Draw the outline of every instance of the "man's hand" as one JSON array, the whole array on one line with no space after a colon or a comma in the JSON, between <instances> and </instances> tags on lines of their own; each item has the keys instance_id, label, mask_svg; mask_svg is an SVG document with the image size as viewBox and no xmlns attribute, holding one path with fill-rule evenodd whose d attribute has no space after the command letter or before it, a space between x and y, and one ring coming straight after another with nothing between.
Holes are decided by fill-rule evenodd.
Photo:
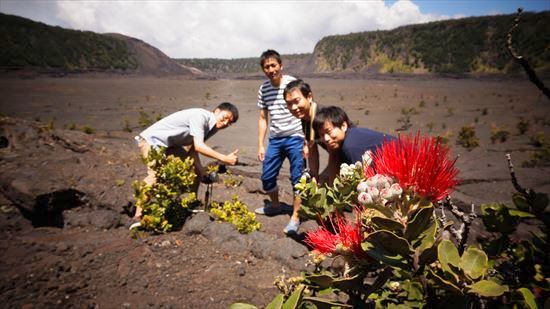
<instances>
[{"instance_id":1,"label":"man's hand","mask_svg":"<svg viewBox=\"0 0 550 309\"><path fill-rule=\"evenodd\" d=\"M224 161L224 163L226 163L230 165L234 165L238 162L238 158L237 153L238 153L238 149L236 149L236 150L227 155Z\"/></svg>"},{"instance_id":2,"label":"man's hand","mask_svg":"<svg viewBox=\"0 0 550 309\"><path fill-rule=\"evenodd\" d=\"M309 146L307 140L304 144L303 151L303 155L305 159L308 159L309 157Z\"/></svg>"},{"instance_id":3,"label":"man's hand","mask_svg":"<svg viewBox=\"0 0 550 309\"><path fill-rule=\"evenodd\" d=\"M264 161L265 157L265 150L264 146L260 146L258 149L258 159L262 162Z\"/></svg>"}]
</instances>

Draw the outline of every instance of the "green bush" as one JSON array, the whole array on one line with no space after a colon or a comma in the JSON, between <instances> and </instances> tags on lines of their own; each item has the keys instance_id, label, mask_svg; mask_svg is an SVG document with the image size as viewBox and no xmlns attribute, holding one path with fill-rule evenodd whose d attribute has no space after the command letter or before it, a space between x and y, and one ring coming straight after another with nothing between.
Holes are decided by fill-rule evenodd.
<instances>
[{"instance_id":1,"label":"green bush","mask_svg":"<svg viewBox=\"0 0 550 309\"><path fill-rule=\"evenodd\" d=\"M256 217L254 213L249 211L247 206L243 202L239 201L237 195L233 195L232 201L227 201L221 204L213 201L210 211L217 219L234 225L239 232L245 234L261 229L261 224L256 221Z\"/></svg>"},{"instance_id":2,"label":"green bush","mask_svg":"<svg viewBox=\"0 0 550 309\"><path fill-rule=\"evenodd\" d=\"M466 126L461 128L458 135L456 143L459 145L463 146L465 148L470 151L471 150L479 146L479 140L476 136L475 128L472 126Z\"/></svg>"},{"instance_id":3,"label":"green bush","mask_svg":"<svg viewBox=\"0 0 550 309\"><path fill-rule=\"evenodd\" d=\"M491 130L491 134L490 138L492 143L494 144L494 143L498 142L502 143L506 141L510 135L510 132L504 129L493 126Z\"/></svg>"},{"instance_id":4,"label":"green bush","mask_svg":"<svg viewBox=\"0 0 550 309\"><path fill-rule=\"evenodd\" d=\"M136 206L142 209L141 225L140 229L149 231L160 232L167 232L181 228L190 213L188 209L196 208L199 204L196 194L192 189L196 179L196 175L194 171L193 159L189 157L182 161L181 158L171 155L166 156L164 147L157 150L151 148L148 157L143 159L149 167L155 171L156 177L156 181L153 185L148 185L141 181L135 181L134 186L136 202Z\"/></svg>"},{"instance_id":5,"label":"green bush","mask_svg":"<svg viewBox=\"0 0 550 309\"><path fill-rule=\"evenodd\" d=\"M519 134L522 135L526 133L529 130L530 126L530 122L522 117L521 116L518 122L517 121L516 127L518 131Z\"/></svg>"}]
</instances>

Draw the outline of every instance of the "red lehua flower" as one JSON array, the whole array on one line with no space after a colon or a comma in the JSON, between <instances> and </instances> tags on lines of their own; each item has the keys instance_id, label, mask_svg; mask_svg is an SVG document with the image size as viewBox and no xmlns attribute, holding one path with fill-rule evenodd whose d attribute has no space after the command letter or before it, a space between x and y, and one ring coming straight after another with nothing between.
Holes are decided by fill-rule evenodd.
<instances>
[{"instance_id":1,"label":"red lehua flower","mask_svg":"<svg viewBox=\"0 0 550 309\"><path fill-rule=\"evenodd\" d=\"M360 215L356 213L357 222L352 222L343 217L336 215L336 226L332 220L330 220L335 234L329 231L324 225L318 228L317 230L308 232L304 241L315 251L317 251L323 254L340 254L348 250L358 257L364 256L364 252L361 246L362 237L360 219Z\"/></svg>"},{"instance_id":2,"label":"red lehua flower","mask_svg":"<svg viewBox=\"0 0 550 309\"><path fill-rule=\"evenodd\" d=\"M396 178L402 188L407 189L411 189L418 194L435 202L444 198L454 190L454 188L460 181L457 179L458 171L455 167L456 157L453 161L449 159L449 150L445 145L441 144L437 138L433 137L420 137L418 133L414 138L409 135L405 136L401 136L396 140L384 143L374 154L372 168L366 168L364 172L366 177L370 177L376 173L382 174Z\"/></svg>"}]
</instances>

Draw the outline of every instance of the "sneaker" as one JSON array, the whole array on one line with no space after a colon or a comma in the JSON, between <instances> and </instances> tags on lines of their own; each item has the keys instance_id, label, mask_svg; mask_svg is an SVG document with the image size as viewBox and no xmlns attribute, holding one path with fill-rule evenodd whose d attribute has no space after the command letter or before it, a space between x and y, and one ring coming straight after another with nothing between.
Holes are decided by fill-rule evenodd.
<instances>
[{"instance_id":1,"label":"sneaker","mask_svg":"<svg viewBox=\"0 0 550 309\"><path fill-rule=\"evenodd\" d=\"M283 230L284 233L288 235L293 235L297 234L300 225L300 221L296 221L292 219L288 221L288 223Z\"/></svg>"},{"instance_id":2,"label":"sneaker","mask_svg":"<svg viewBox=\"0 0 550 309\"><path fill-rule=\"evenodd\" d=\"M269 216L273 216L284 213L284 209L280 206L278 207L274 207L270 205L266 206L258 208L255 209L255 213L257 214Z\"/></svg>"},{"instance_id":3,"label":"sneaker","mask_svg":"<svg viewBox=\"0 0 550 309\"><path fill-rule=\"evenodd\" d=\"M132 224L131 224L129 228L129 230L131 230L139 228L141 225L141 223L140 222L136 222Z\"/></svg>"}]
</instances>

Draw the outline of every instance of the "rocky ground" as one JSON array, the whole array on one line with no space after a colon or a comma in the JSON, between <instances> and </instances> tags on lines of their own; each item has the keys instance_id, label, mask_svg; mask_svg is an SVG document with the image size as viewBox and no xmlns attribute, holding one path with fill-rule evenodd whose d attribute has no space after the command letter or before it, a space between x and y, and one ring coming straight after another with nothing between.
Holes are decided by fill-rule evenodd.
<instances>
[{"instance_id":1,"label":"rocky ground","mask_svg":"<svg viewBox=\"0 0 550 309\"><path fill-rule=\"evenodd\" d=\"M241 102L252 101L258 81L201 81L202 89L195 81L159 80L155 86L165 94L143 94L150 80L132 80L120 81L47 79L43 80L3 80L0 95L4 98L0 112L9 117L0 117L0 299L6 308L35 308L66 307L115 308L227 308L231 303L244 302L264 306L278 293L272 282L279 275L293 276L308 268L308 249L302 244L303 232L317 227L313 221L305 222L298 237L288 238L281 231L290 216L258 217L263 229L248 235L240 235L231 225L216 222L206 213L195 214L185 224L182 230L163 235L138 235L133 238L127 229L132 220L120 211L133 197L131 183L146 174L131 136L137 133L122 132L119 120L129 111L149 110L151 101L156 101L163 112L184 108L174 102L182 85L208 108L214 107L209 97L218 98L232 92L231 100L240 103L241 117L237 125L218 135L210 142L222 151L229 152L239 144L242 166L231 168L236 177L242 177L243 184L233 189L220 182L213 186L213 200L228 201L234 193L252 210L263 204L265 197L259 180L260 164L254 159L257 110L250 104ZM548 133L549 103L524 82L433 81L368 81L367 94L349 91L360 85L361 81L314 80L314 89L330 89L317 94L317 101L341 103L359 124L394 134L403 106L415 106L420 113L412 117L412 130L426 131L425 123L434 122L441 134L453 130L449 137L454 141L459 127L476 119L481 146L469 152L452 143L463 182L453 195L457 203L465 205L496 201L508 201L512 190L504 154L510 152L518 165L517 172L522 185L550 193L549 167L521 168L520 162L527 160L534 148L529 143L529 137L513 134L506 143L489 143L490 123L514 128L518 115L541 120L536 128ZM96 134L86 134L78 130L63 129L68 123L95 122ZM280 178L282 201L291 202L287 171L283 168ZM107 94L98 90L122 83ZM487 116L481 112L484 107L490 109ZM202 187L198 197L205 195Z\"/></svg>"}]
</instances>

